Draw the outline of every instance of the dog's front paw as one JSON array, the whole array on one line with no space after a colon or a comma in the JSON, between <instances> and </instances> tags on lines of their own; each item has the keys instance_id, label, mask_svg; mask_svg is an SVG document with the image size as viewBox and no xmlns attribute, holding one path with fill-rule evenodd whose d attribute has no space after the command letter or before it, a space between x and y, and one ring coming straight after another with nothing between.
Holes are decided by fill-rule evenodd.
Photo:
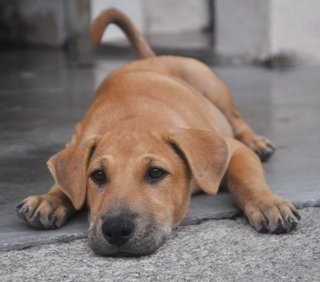
<instances>
[{"instance_id":1,"label":"dog's front paw","mask_svg":"<svg viewBox=\"0 0 320 282\"><path fill-rule=\"evenodd\" d=\"M258 232L263 233L269 233L278 234L285 233L290 231L296 227L301 217L298 212L293 205L289 202L283 200L271 194L271 195L266 196L253 200L248 204L246 206L244 210L246 216L249 222Z\"/></svg>"},{"instance_id":2,"label":"dog's front paw","mask_svg":"<svg viewBox=\"0 0 320 282\"><path fill-rule=\"evenodd\" d=\"M54 229L58 228L64 224L74 211L73 207L62 200L58 197L51 195L45 194L47 195L30 196L25 199L17 205L16 210L19 217L25 221L31 226L38 229Z\"/></svg>"}]
</instances>

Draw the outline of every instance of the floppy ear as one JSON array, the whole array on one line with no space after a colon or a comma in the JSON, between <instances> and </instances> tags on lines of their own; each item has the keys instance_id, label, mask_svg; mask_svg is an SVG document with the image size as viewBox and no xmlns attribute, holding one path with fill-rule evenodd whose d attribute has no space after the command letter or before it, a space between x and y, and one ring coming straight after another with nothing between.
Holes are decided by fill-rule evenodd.
<instances>
[{"instance_id":1,"label":"floppy ear","mask_svg":"<svg viewBox=\"0 0 320 282\"><path fill-rule=\"evenodd\" d=\"M211 194L217 193L221 181L226 171L229 160L229 155L227 143L225 142L223 138L213 131L209 131L189 129L178 129L170 132L168 136L169 142L175 146L182 153L190 168L197 185L205 192Z\"/></svg>"},{"instance_id":2,"label":"floppy ear","mask_svg":"<svg viewBox=\"0 0 320 282\"><path fill-rule=\"evenodd\" d=\"M80 142L76 142L69 145L65 148L55 155L51 157L47 163L49 169L54 179L59 185L64 193L68 196L76 210L80 210L83 206L85 201L86 195L87 169L90 158L97 143L97 137L92 137Z\"/></svg>"}]
</instances>

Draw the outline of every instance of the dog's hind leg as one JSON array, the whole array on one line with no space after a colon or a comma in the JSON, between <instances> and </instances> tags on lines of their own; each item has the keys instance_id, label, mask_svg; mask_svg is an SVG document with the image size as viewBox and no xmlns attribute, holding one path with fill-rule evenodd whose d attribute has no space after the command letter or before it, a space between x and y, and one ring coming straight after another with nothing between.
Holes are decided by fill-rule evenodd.
<instances>
[{"instance_id":1,"label":"dog's hind leg","mask_svg":"<svg viewBox=\"0 0 320 282\"><path fill-rule=\"evenodd\" d=\"M193 59L185 59L179 67L178 74L179 77L186 81L197 89L225 115L229 122L233 130L235 138L245 144L257 153L261 160L265 161L270 158L275 151L275 147L270 140L262 136L257 135L243 119L237 109L233 101L232 96L228 88L205 64Z\"/></svg>"}]
</instances>

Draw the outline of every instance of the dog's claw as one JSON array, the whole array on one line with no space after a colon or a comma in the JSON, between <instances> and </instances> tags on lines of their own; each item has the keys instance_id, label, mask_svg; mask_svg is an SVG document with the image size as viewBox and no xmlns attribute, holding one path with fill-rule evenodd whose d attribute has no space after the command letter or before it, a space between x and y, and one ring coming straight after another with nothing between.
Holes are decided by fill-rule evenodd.
<instances>
[{"instance_id":1,"label":"dog's claw","mask_svg":"<svg viewBox=\"0 0 320 282\"><path fill-rule=\"evenodd\" d=\"M294 215L298 220L299 222L301 219L301 217L297 210L294 210L292 211Z\"/></svg>"},{"instance_id":2,"label":"dog's claw","mask_svg":"<svg viewBox=\"0 0 320 282\"><path fill-rule=\"evenodd\" d=\"M268 233L267 223L266 220L263 219L260 223L262 227L258 232L263 234Z\"/></svg>"},{"instance_id":3,"label":"dog's claw","mask_svg":"<svg viewBox=\"0 0 320 282\"><path fill-rule=\"evenodd\" d=\"M36 227L38 229L45 229L44 224L41 222L40 217L41 216L37 215L33 223L33 227Z\"/></svg>"},{"instance_id":4,"label":"dog's claw","mask_svg":"<svg viewBox=\"0 0 320 282\"><path fill-rule=\"evenodd\" d=\"M257 151L257 153L261 161L264 162L268 160L275 152L276 151L276 147L274 145L270 144L268 144L266 148L262 148Z\"/></svg>"},{"instance_id":5,"label":"dog's claw","mask_svg":"<svg viewBox=\"0 0 320 282\"><path fill-rule=\"evenodd\" d=\"M288 222L290 223L291 229L295 229L297 227L298 223L299 222L291 217L288 217Z\"/></svg>"},{"instance_id":6,"label":"dog's claw","mask_svg":"<svg viewBox=\"0 0 320 282\"><path fill-rule=\"evenodd\" d=\"M16 210L22 209L20 208L22 207L24 203L22 202L21 202L16 206Z\"/></svg>"},{"instance_id":7,"label":"dog's claw","mask_svg":"<svg viewBox=\"0 0 320 282\"><path fill-rule=\"evenodd\" d=\"M284 223L282 219L278 219L278 221L276 229L273 231L271 232L274 234L282 234L287 232L287 231L284 226Z\"/></svg>"},{"instance_id":8,"label":"dog's claw","mask_svg":"<svg viewBox=\"0 0 320 282\"><path fill-rule=\"evenodd\" d=\"M21 210L21 214L25 214L29 212L28 211L31 209L27 206L24 206Z\"/></svg>"},{"instance_id":9,"label":"dog's claw","mask_svg":"<svg viewBox=\"0 0 320 282\"><path fill-rule=\"evenodd\" d=\"M16 206L16 211L18 215L21 219L26 220L26 218L25 217L29 210L29 207L28 206L24 206L24 203L22 202L20 203Z\"/></svg>"}]
</instances>

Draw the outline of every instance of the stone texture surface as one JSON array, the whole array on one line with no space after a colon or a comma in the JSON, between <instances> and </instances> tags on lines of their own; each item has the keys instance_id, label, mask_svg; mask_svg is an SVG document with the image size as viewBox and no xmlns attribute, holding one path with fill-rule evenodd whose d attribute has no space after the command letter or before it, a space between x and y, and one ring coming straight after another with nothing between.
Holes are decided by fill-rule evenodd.
<instances>
[{"instance_id":1,"label":"stone texture surface","mask_svg":"<svg viewBox=\"0 0 320 282\"><path fill-rule=\"evenodd\" d=\"M57 52L45 52L39 51L3 52L0 56L0 148L0 249L23 248L27 246L56 241L67 241L71 238L81 238L85 236L87 225L85 214L75 218L62 229L55 231L36 231L29 228L15 215L15 205L25 197L31 194L45 193L52 183L51 177L46 167L46 160L53 154L62 148L70 136L74 125L82 116L93 97L94 90L106 74L116 67L126 62L122 60L108 59L102 56L94 60L71 60L64 54ZM313 206L320 206L320 179L319 175L320 159L320 151L316 149L320 140L319 121L320 96L318 95L320 76L319 67L300 67L293 69L273 71L254 67L215 67L216 72L227 82L233 92L240 111L256 131L271 138L277 146L277 153L265 166L267 180L273 191L283 197L296 203L298 207ZM193 199L189 213L183 224L194 224L207 219L233 217L239 213L226 192L215 196L200 195Z\"/></svg>"},{"instance_id":2,"label":"stone texture surface","mask_svg":"<svg viewBox=\"0 0 320 282\"><path fill-rule=\"evenodd\" d=\"M230 220L208 221L198 225L180 227L164 245L154 254L150 256L137 258L109 258L96 256L89 248L85 239L64 243L58 243L35 247L19 251L0 252L0 278L2 282L21 281L181 281L202 281L277 282L286 281L313 282L320 281L320 224L319 220L320 214L320 208L307 208L302 210L302 221L297 230L287 235L272 235L258 234L241 218Z\"/></svg>"}]
</instances>

